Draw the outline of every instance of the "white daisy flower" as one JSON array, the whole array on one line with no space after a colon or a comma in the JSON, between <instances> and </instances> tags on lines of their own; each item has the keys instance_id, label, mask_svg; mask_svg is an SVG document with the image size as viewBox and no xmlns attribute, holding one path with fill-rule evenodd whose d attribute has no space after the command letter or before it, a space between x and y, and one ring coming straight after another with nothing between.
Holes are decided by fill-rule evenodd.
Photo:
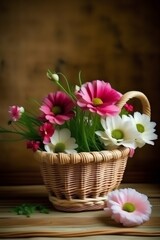
<instances>
[{"instance_id":1,"label":"white daisy flower","mask_svg":"<svg viewBox=\"0 0 160 240\"><path fill-rule=\"evenodd\" d=\"M76 143L75 139L71 137L71 134L69 130L65 128L64 129L56 130L55 131L53 135L52 135L50 139L52 141L48 144L45 144L44 147L46 151L52 153L52 152L57 153L61 152L70 153L74 153L78 152L74 149L78 147L78 145Z\"/></svg>"},{"instance_id":2,"label":"white daisy flower","mask_svg":"<svg viewBox=\"0 0 160 240\"><path fill-rule=\"evenodd\" d=\"M154 140L156 140L158 138L157 134L153 133L155 132L155 129L156 123L150 121L150 117L145 114L142 114L138 112L135 112L133 116L130 115L131 120L133 124L135 124L136 127L139 134L137 139L136 137L136 142L138 147L140 148L144 146L146 143L149 144L154 145L153 139Z\"/></svg>"},{"instance_id":3,"label":"white daisy flower","mask_svg":"<svg viewBox=\"0 0 160 240\"><path fill-rule=\"evenodd\" d=\"M121 118L119 115L115 116L114 116L103 118L101 120L102 127L104 128L104 131L96 131L96 133L100 138L100 139L104 144L107 149L109 148L112 149L116 148L121 145L127 147L134 149L137 147L135 140L138 136L138 133L135 126L128 116L124 115L123 114Z\"/></svg>"}]
</instances>

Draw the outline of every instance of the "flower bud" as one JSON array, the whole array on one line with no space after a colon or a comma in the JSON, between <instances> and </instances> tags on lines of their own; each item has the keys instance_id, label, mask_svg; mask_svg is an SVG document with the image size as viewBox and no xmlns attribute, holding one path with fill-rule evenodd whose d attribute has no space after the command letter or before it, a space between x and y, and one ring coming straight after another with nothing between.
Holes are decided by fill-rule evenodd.
<instances>
[{"instance_id":1,"label":"flower bud","mask_svg":"<svg viewBox=\"0 0 160 240\"><path fill-rule=\"evenodd\" d=\"M52 79L56 81L57 83L59 81L59 77L58 74L54 73L53 75L52 73Z\"/></svg>"}]
</instances>

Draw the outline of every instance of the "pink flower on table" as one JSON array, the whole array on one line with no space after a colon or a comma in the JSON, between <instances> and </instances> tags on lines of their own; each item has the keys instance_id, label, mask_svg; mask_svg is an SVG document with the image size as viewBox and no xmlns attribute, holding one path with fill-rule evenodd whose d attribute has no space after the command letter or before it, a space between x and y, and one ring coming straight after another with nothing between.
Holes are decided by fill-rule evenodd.
<instances>
[{"instance_id":1,"label":"pink flower on table","mask_svg":"<svg viewBox=\"0 0 160 240\"><path fill-rule=\"evenodd\" d=\"M134 189L130 188L126 188L124 189L116 190L109 193L107 197L106 203L107 207L104 210L108 216L112 216L110 217L116 221L116 222L121 223L125 226L130 227L139 225L149 220L151 213L151 207L152 207L149 201L147 196L138 192Z\"/></svg>"},{"instance_id":2,"label":"pink flower on table","mask_svg":"<svg viewBox=\"0 0 160 240\"><path fill-rule=\"evenodd\" d=\"M21 116L24 111L24 108L22 107L16 106L14 105L9 107L9 111L8 111L10 115L12 121L18 121L19 120Z\"/></svg>"},{"instance_id":3,"label":"pink flower on table","mask_svg":"<svg viewBox=\"0 0 160 240\"><path fill-rule=\"evenodd\" d=\"M66 94L64 92L58 91L54 93L51 93L44 99L43 104L40 108L40 109L44 114L45 119L52 123L56 124L61 125L66 121L70 119L74 116L73 107L74 107L74 103L70 97Z\"/></svg>"},{"instance_id":4,"label":"pink flower on table","mask_svg":"<svg viewBox=\"0 0 160 240\"><path fill-rule=\"evenodd\" d=\"M117 114L120 112L119 108L115 105L122 95L122 94L112 88L110 84L100 80L94 80L94 81L83 84L80 89L76 92L77 102L78 106L79 106L85 110L90 110L88 111L94 112L101 116L112 116Z\"/></svg>"},{"instance_id":5,"label":"pink flower on table","mask_svg":"<svg viewBox=\"0 0 160 240\"><path fill-rule=\"evenodd\" d=\"M28 149L32 149L34 151L32 152L36 152L39 148L40 146L40 142L39 141L35 141L31 140L32 141L27 141L27 147Z\"/></svg>"},{"instance_id":6,"label":"pink flower on table","mask_svg":"<svg viewBox=\"0 0 160 240\"><path fill-rule=\"evenodd\" d=\"M39 130L41 135L43 139L43 143L46 144L50 142L50 138L53 134L55 130L53 126L54 125L48 122L46 122L41 126L40 126Z\"/></svg>"}]
</instances>

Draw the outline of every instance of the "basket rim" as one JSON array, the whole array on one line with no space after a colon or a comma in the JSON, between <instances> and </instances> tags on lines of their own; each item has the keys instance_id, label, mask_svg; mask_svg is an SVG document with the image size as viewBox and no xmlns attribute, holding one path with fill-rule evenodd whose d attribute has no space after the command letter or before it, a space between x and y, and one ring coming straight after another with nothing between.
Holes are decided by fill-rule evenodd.
<instances>
[{"instance_id":1,"label":"basket rim","mask_svg":"<svg viewBox=\"0 0 160 240\"><path fill-rule=\"evenodd\" d=\"M128 157L130 153L130 148L124 147L120 147L120 148L112 150L108 150L94 151L88 152L70 153L71 154L65 153L51 153L44 151L37 150L34 154L35 154L35 157L38 161L43 162L54 164L73 164L82 163L101 162L113 160L116 160L122 158Z\"/></svg>"}]
</instances>

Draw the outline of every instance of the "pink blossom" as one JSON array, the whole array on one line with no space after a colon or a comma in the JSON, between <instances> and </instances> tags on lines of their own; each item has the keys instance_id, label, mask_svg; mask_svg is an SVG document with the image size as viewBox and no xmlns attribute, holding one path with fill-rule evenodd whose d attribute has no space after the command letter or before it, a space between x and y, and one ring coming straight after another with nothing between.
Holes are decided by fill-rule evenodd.
<instances>
[{"instance_id":1,"label":"pink blossom","mask_svg":"<svg viewBox=\"0 0 160 240\"><path fill-rule=\"evenodd\" d=\"M124 106L124 109L125 107L126 111L131 112L133 112L134 108L132 104L130 104L126 103Z\"/></svg>"},{"instance_id":2,"label":"pink blossom","mask_svg":"<svg viewBox=\"0 0 160 240\"><path fill-rule=\"evenodd\" d=\"M38 150L40 146L40 142L39 141L35 141L31 140L32 141L27 141L27 147L28 149L32 149L33 151L34 152Z\"/></svg>"},{"instance_id":3,"label":"pink blossom","mask_svg":"<svg viewBox=\"0 0 160 240\"><path fill-rule=\"evenodd\" d=\"M104 210L108 216L109 216L117 222L129 227L139 225L149 220L150 214L151 216L151 207L152 207L149 201L147 196L138 192L134 189L130 188L124 188L126 189L115 190L109 193L107 197L106 203L107 207Z\"/></svg>"},{"instance_id":4,"label":"pink blossom","mask_svg":"<svg viewBox=\"0 0 160 240\"><path fill-rule=\"evenodd\" d=\"M39 131L40 129L40 133L43 139L43 143L46 144L50 142L50 138L53 134L54 133L54 129L53 124L49 123L50 122L45 122L41 127L40 125Z\"/></svg>"},{"instance_id":5,"label":"pink blossom","mask_svg":"<svg viewBox=\"0 0 160 240\"><path fill-rule=\"evenodd\" d=\"M51 123L62 125L64 122L70 119L74 116L73 107L74 107L74 103L68 95L60 91L58 91L54 93L51 93L44 99L43 104L40 108L40 109L44 114L45 119L49 121Z\"/></svg>"},{"instance_id":6,"label":"pink blossom","mask_svg":"<svg viewBox=\"0 0 160 240\"><path fill-rule=\"evenodd\" d=\"M131 157L133 157L135 153L135 149L131 148L130 147L129 157L133 158Z\"/></svg>"},{"instance_id":7,"label":"pink blossom","mask_svg":"<svg viewBox=\"0 0 160 240\"><path fill-rule=\"evenodd\" d=\"M94 112L101 116L112 116L117 114L120 112L119 108L115 105L116 103L120 98L122 94L112 88L110 84L100 80L94 80L94 81L83 84L79 91L76 92L77 102L78 105L85 110L90 110L88 111Z\"/></svg>"},{"instance_id":8,"label":"pink blossom","mask_svg":"<svg viewBox=\"0 0 160 240\"><path fill-rule=\"evenodd\" d=\"M24 111L24 108L22 107L16 106L14 105L9 107L9 111L8 111L10 115L12 121L18 121L19 120L21 116Z\"/></svg>"}]
</instances>

